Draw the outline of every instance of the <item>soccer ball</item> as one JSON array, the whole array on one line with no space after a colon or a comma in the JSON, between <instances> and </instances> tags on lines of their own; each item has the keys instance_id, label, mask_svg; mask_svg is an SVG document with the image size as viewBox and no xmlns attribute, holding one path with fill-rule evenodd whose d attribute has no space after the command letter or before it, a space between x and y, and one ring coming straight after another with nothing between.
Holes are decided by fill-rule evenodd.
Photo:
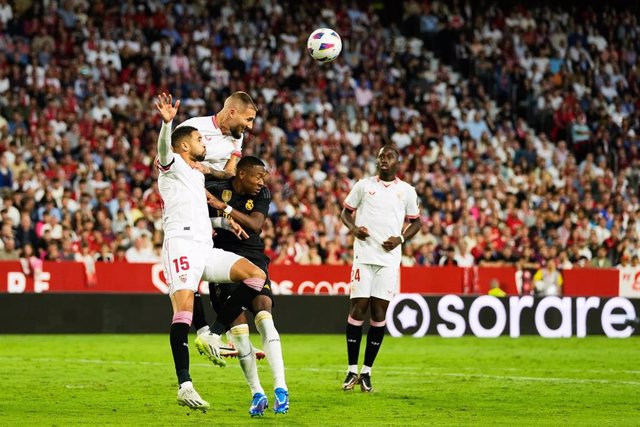
<instances>
[{"instance_id":1,"label":"soccer ball","mask_svg":"<svg viewBox=\"0 0 640 427\"><path fill-rule=\"evenodd\" d=\"M325 63L330 62L336 59L340 53L342 48L342 42L340 36L334 30L326 28L316 29L308 38L307 47L308 53L317 61Z\"/></svg>"}]
</instances>

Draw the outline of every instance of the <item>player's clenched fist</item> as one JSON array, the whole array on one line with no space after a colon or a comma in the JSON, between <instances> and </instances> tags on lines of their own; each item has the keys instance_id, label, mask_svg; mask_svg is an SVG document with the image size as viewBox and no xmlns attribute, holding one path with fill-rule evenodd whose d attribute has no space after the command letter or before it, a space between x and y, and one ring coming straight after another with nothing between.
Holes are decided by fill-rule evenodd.
<instances>
[{"instance_id":1,"label":"player's clenched fist","mask_svg":"<svg viewBox=\"0 0 640 427\"><path fill-rule=\"evenodd\" d=\"M390 251L402 243L401 237L393 236L389 237L386 241L382 243L383 248L387 251Z\"/></svg>"},{"instance_id":2,"label":"player's clenched fist","mask_svg":"<svg viewBox=\"0 0 640 427\"><path fill-rule=\"evenodd\" d=\"M361 227L353 227L351 231L355 237L361 240L366 240L367 237L369 237L368 229L363 226L359 226Z\"/></svg>"}]
</instances>

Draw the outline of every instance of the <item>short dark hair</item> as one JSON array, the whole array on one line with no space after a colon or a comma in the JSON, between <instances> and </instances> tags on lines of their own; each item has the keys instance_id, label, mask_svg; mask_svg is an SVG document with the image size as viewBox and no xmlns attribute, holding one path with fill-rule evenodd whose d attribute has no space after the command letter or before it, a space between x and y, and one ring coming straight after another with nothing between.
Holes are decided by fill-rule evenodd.
<instances>
[{"instance_id":1,"label":"short dark hair","mask_svg":"<svg viewBox=\"0 0 640 427\"><path fill-rule=\"evenodd\" d=\"M259 158L255 156L246 156L241 158L237 165L237 170L245 170L256 166L263 167L267 168L266 167L265 163Z\"/></svg>"},{"instance_id":2,"label":"short dark hair","mask_svg":"<svg viewBox=\"0 0 640 427\"><path fill-rule=\"evenodd\" d=\"M180 142L191 135L195 131L199 131L195 127L191 126L179 126L172 132L171 139L172 148L176 148Z\"/></svg>"},{"instance_id":3,"label":"short dark hair","mask_svg":"<svg viewBox=\"0 0 640 427\"><path fill-rule=\"evenodd\" d=\"M383 150L386 149L390 150L394 152L395 152L397 158L401 157L400 156L400 153L398 149L393 145L392 145L386 144L388 145L384 145L380 148L379 153Z\"/></svg>"},{"instance_id":4,"label":"short dark hair","mask_svg":"<svg viewBox=\"0 0 640 427\"><path fill-rule=\"evenodd\" d=\"M229 99L231 99L235 101L238 101L246 107L244 108L251 108L255 110L257 113L258 109L250 95L248 93L241 91L237 91L235 92L229 96Z\"/></svg>"}]
</instances>

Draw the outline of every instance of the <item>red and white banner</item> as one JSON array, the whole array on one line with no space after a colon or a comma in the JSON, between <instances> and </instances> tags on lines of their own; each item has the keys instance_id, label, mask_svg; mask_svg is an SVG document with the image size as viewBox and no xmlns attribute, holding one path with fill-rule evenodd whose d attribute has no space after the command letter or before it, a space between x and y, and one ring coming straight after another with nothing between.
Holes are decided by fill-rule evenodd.
<instances>
[{"instance_id":1,"label":"red and white banner","mask_svg":"<svg viewBox=\"0 0 640 427\"><path fill-rule=\"evenodd\" d=\"M58 293L168 293L161 264L96 263L96 280L88 282L83 263L67 262L45 262L41 271L24 272L20 263L16 261L0 262L0 293L39 293L43 292ZM417 293L427 295L459 294L487 294L491 280L497 280L508 295L518 295L515 282L516 270L511 267L476 267L469 269L454 267L401 267L401 293ZM269 270L274 294L287 295L349 295L350 266L294 266L272 265ZM640 269L627 272L614 269L576 269L564 271L564 296L597 296L612 297L617 295L633 298L640 298ZM207 286L201 286L201 291L207 294Z\"/></svg>"},{"instance_id":2,"label":"red and white banner","mask_svg":"<svg viewBox=\"0 0 640 427\"><path fill-rule=\"evenodd\" d=\"M619 295L630 298L640 298L640 268L628 267L620 268L619 277Z\"/></svg>"}]
</instances>

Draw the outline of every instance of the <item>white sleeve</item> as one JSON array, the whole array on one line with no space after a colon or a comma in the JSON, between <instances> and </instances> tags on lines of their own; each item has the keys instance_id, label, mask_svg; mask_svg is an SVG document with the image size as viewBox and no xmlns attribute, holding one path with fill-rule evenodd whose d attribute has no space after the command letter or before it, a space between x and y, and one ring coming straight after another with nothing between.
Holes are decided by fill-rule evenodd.
<instances>
[{"instance_id":1,"label":"white sleeve","mask_svg":"<svg viewBox=\"0 0 640 427\"><path fill-rule=\"evenodd\" d=\"M192 117L182 122L176 126L176 128L179 127L186 126L190 126L198 128L199 127L195 126L195 121L196 117Z\"/></svg>"},{"instance_id":2,"label":"white sleeve","mask_svg":"<svg viewBox=\"0 0 640 427\"><path fill-rule=\"evenodd\" d=\"M417 219L420 215L418 197L414 187L409 186L407 192L407 196L405 200L405 214L406 218L411 219Z\"/></svg>"},{"instance_id":3,"label":"white sleeve","mask_svg":"<svg viewBox=\"0 0 640 427\"><path fill-rule=\"evenodd\" d=\"M345 199L343 203L344 207L350 210L356 210L359 206L361 202L364 189L364 182L360 179L354 186L349 193Z\"/></svg>"},{"instance_id":4,"label":"white sleeve","mask_svg":"<svg viewBox=\"0 0 640 427\"><path fill-rule=\"evenodd\" d=\"M171 128L172 122L166 123L163 121L158 140L158 148L159 162L161 167L168 166L174 159L174 154L172 150L171 141Z\"/></svg>"},{"instance_id":5,"label":"white sleeve","mask_svg":"<svg viewBox=\"0 0 640 427\"><path fill-rule=\"evenodd\" d=\"M242 155L242 149L243 145L244 137L243 135L238 141L237 144L236 149L232 155L234 155L234 154L239 157L243 156Z\"/></svg>"}]
</instances>

